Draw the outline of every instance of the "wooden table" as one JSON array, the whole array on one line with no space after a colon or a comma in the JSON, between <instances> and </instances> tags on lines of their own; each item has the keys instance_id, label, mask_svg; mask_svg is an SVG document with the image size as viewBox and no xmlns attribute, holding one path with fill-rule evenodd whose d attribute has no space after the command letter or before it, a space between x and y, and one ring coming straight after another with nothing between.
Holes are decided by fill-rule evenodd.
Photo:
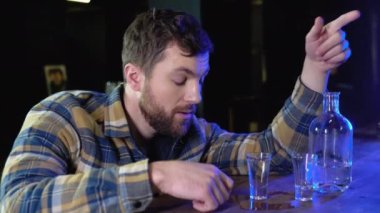
<instances>
[{"instance_id":1,"label":"wooden table","mask_svg":"<svg viewBox=\"0 0 380 213\"><path fill-rule=\"evenodd\" d=\"M313 201L306 202L294 201L294 184L293 175L283 176L271 176L269 182L269 200L254 203L249 200L248 180L247 176L234 176L235 186L230 198L227 202L218 208L215 212L250 212L254 211L263 212L330 212L338 213L341 212L380 212L380 139L355 139L354 143L353 176L353 180L349 189L344 192L331 195L321 195L314 192ZM196 212L192 207L191 201L177 199L166 195L162 195L154 200L146 212L179 212L183 213L190 212Z\"/></svg>"}]
</instances>

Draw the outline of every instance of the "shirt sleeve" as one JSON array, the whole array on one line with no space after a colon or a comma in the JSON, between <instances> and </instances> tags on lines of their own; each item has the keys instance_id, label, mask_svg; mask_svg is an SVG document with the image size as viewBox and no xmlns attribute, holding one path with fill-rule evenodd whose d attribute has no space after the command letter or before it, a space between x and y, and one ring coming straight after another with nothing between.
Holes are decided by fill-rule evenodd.
<instances>
[{"instance_id":1,"label":"shirt sleeve","mask_svg":"<svg viewBox=\"0 0 380 213\"><path fill-rule=\"evenodd\" d=\"M73 169L72 165L76 159L71 155L75 155L75 144L66 144L55 135L40 129L24 128L17 138L3 170L0 195L1 203L0 212L118 212L135 212L142 211L149 205L153 196L148 174L148 159L121 166L110 165L105 168L92 168L86 169L81 172L69 171ZM68 128L46 126L47 130L54 128ZM60 132L60 137L67 137L64 133ZM29 118L34 116L30 114Z\"/></svg>"},{"instance_id":2,"label":"shirt sleeve","mask_svg":"<svg viewBox=\"0 0 380 213\"><path fill-rule=\"evenodd\" d=\"M210 143L210 148L201 161L214 164L229 174L247 174L245 159L247 153L254 152L267 152L272 153L271 172L286 173L291 172L291 167L290 154L294 152L306 152L308 148L308 127L311 122L321 110L323 95L308 88L301 82L299 77L291 96L286 100L284 105L276 116L266 130L257 133L241 134L233 133L223 130L216 124L204 122L206 136Z\"/></svg>"}]
</instances>

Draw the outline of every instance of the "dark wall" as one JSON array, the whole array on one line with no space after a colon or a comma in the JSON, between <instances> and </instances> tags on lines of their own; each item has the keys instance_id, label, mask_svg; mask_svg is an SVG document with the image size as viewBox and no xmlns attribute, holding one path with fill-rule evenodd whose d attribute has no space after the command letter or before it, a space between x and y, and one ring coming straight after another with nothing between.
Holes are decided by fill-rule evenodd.
<instances>
[{"instance_id":1,"label":"dark wall","mask_svg":"<svg viewBox=\"0 0 380 213\"><path fill-rule=\"evenodd\" d=\"M280 108L285 100L290 94L297 78L301 73L303 62L305 55L304 51L305 43L305 36L309 30L312 22L313 16L311 16L308 1L288 1L270 0L264 2L263 6L264 10L263 14L264 26L264 45L266 58L267 76L267 80L264 84L265 90L272 99L268 105L272 113L276 113Z\"/></svg>"},{"instance_id":2,"label":"dark wall","mask_svg":"<svg viewBox=\"0 0 380 213\"><path fill-rule=\"evenodd\" d=\"M71 89L89 89L93 90L104 91L105 87L105 81L122 81L121 49L122 45L122 37L126 28L136 15L142 11L146 10L148 6L146 1L109 1L93 0L90 5L83 4L67 3L65 17L66 59L71 76L71 80L69 79Z\"/></svg>"},{"instance_id":3,"label":"dark wall","mask_svg":"<svg viewBox=\"0 0 380 213\"><path fill-rule=\"evenodd\" d=\"M209 34L214 44L214 51L210 56L210 72L205 82L204 89L204 109L205 117L210 121L219 123L224 128L228 128L228 107L230 102L234 96L245 96L250 94L250 77L251 73L250 60L250 0L209 0L207 1L201 1L201 14L202 24Z\"/></svg>"},{"instance_id":4,"label":"dark wall","mask_svg":"<svg viewBox=\"0 0 380 213\"><path fill-rule=\"evenodd\" d=\"M26 115L30 108L48 95L43 66L47 64L66 64L68 83L67 89L86 89L100 91L104 91L106 81L122 81L121 52L122 34L136 14L148 8L147 1L129 0L112 1L92 0L90 5L74 3L70 3L64 0L35 0L33 1L22 1L2 3L3 8L1 18L5 22L2 26L2 49L4 57L0 66L3 72L2 83L3 98L2 111L6 117L3 121L5 129L0 136L3 147L0 152L0 169L1 169ZM12 88L4 84L5 80L9 84L13 84Z\"/></svg>"},{"instance_id":5,"label":"dark wall","mask_svg":"<svg viewBox=\"0 0 380 213\"><path fill-rule=\"evenodd\" d=\"M359 9L362 13L362 18L344 27L353 53L349 61L334 71L330 78L329 90L341 91L341 112L352 121L355 129L364 129L373 128L380 119L378 94L380 90L379 83L379 36L379 2L372 0L359 1L351 0L344 1L334 0L287 1L277 0L255 1L223 0L221 1L202 1L202 19L204 24L215 44L215 51L210 59L211 71L204 88L205 110L206 119L217 122L224 128L229 129L230 107L234 108L235 118L234 130L245 131L249 130L249 119L259 121L259 130L265 128L278 111L292 91L295 82L301 71L305 54L304 46L305 42L305 36L313 24L315 17L322 16L327 24L340 15L353 9ZM262 71L266 73L265 80L256 80L263 77ZM254 6L257 2L263 3L260 7ZM256 34L262 33L262 38ZM257 65L261 60L263 64Z\"/></svg>"},{"instance_id":6,"label":"dark wall","mask_svg":"<svg viewBox=\"0 0 380 213\"><path fill-rule=\"evenodd\" d=\"M43 65L45 64L58 62L58 59L63 57L63 43L64 11L62 7L63 2L45 1L41 1L37 5L33 4L29 1L16 1L3 4L1 20L6 23L2 27L2 42L4 46L2 50L5 57L3 63L1 63L2 77L2 84L3 98L2 111L4 115L3 123L5 128L0 137L3 147L0 154L1 168L4 161L22 124L24 118L28 110L41 99L47 96L47 90L43 70Z\"/></svg>"}]
</instances>

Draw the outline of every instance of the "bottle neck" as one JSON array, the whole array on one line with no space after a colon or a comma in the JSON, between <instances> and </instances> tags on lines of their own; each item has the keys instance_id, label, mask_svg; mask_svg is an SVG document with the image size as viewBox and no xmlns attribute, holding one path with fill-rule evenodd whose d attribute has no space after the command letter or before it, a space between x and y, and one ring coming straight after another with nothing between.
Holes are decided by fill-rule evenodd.
<instances>
[{"instance_id":1,"label":"bottle neck","mask_svg":"<svg viewBox=\"0 0 380 213\"><path fill-rule=\"evenodd\" d=\"M339 113L339 97L340 93L338 92L325 92L323 95L324 99L323 100L323 111L327 112L331 112L333 111Z\"/></svg>"}]
</instances>

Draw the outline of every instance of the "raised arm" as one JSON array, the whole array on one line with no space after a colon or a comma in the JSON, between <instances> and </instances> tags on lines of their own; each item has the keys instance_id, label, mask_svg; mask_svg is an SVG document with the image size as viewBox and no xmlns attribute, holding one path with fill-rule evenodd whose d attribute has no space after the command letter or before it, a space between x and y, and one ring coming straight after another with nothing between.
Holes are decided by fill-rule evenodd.
<instances>
[{"instance_id":1,"label":"raised arm","mask_svg":"<svg viewBox=\"0 0 380 213\"><path fill-rule=\"evenodd\" d=\"M273 153L271 170L276 170L282 173L289 172L291 168L291 164L289 156L293 152L302 152L307 150L308 144L308 140L307 136L310 123L319 112L322 101L322 97L321 93L325 90L327 83L329 71L343 63L350 57L351 53L348 42L345 38L345 34L340 28L359 18L360 14L358 11L352 11L341 16L325 26L321 17L317 17L313 27L307 35L305 44L306 54L304 65L301 75L301 81L298 80L292 94L287 100L282 108L266 130L257 134L236 134L223 131L215 127L210 127L205 129L212 129L211 140L212 145L207 155L205 155L205 161L217 165L225 170L228 174L246 174L245 154L249 152L256 152L258 151L269 152Z\"/></svg>"},{"instance_id":2,"label":"raised arm","mask_svg":"<svg viewBox=\"0 0 380 213\"><path fill-rule=\"evenodd\" d=\"M306 40L305 45L306 55L302 72L301 77L302 82L308 87L314 91L322 93L326 88L330 70L339 66L349 58L351 54L351 50L349 47L349 43L346 39L346 34L341 28L360 17L360 12L356 10L344 14L324 26L324 20L320 17L317 17L314 22L314 25L306 36Z\"/></svg>"}]
</instances>

